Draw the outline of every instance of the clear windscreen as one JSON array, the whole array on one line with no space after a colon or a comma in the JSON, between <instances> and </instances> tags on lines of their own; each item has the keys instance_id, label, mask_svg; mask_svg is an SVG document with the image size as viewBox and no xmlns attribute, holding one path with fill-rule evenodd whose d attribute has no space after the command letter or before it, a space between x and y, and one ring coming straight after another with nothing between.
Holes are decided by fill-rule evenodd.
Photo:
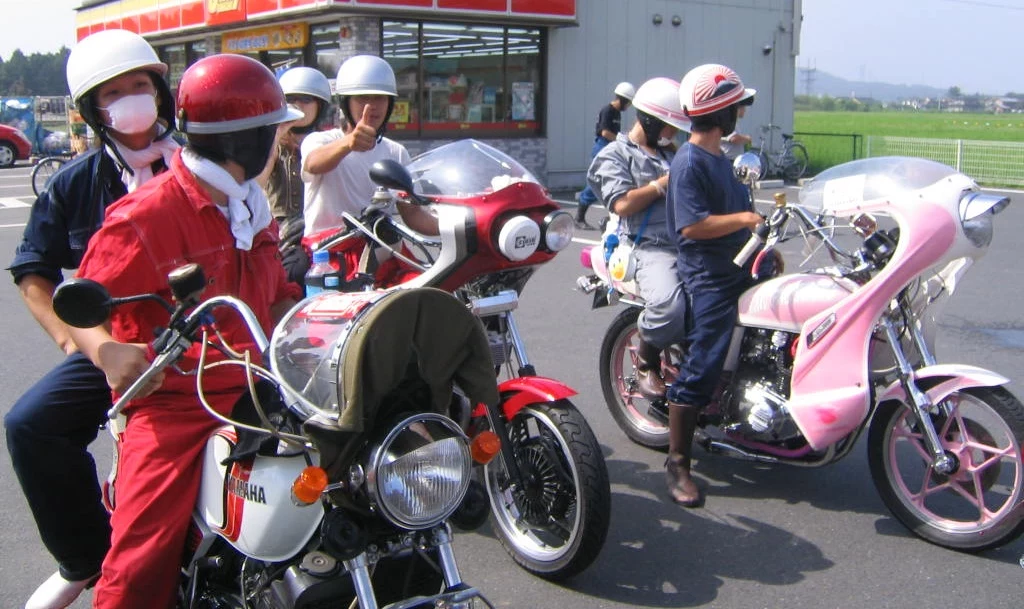
<instances>
[{"instance_id":1,"label":"clear windscreen","mask_svg":"<svg viewBox=\"0 0 1024 609\"><path fill-rule=\"evenodd\" d=\"M439 196L463 198L492 193L518 182L540 183L530 172L514 159L503 152L473 138L450 143L428 151L414 158L406 167L413 179L414 187L417 193L428 196Z\"/></svg>"}]
</instances>

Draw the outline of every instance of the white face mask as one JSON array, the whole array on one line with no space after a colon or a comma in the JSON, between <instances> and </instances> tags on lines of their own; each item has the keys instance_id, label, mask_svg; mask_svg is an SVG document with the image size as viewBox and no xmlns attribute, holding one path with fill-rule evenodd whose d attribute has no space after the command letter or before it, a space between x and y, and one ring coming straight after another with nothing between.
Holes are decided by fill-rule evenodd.
<instances>
[{"instance_id":1,"label":"white face mask","mask_svg":"<svg viewBox=\"0 0 1024 609\"><path fill-rule=\"evenodd\" d=\"M674 140L670 138L665 138L663 137L658 139L657 144L658 147L663 148L669 146Z\"/></svg>"},{"instance_id":2,"label":"white face mask","mask_svg":"<svg viewBox=\"0 0 1024 609\"><path fill-rule=\"evenodd\" d=\"M109 116L108 126L115 131L127 134L138 134L143 133L150 129L157 120L158 114L156 99L153 95L145 94L124 96L101 110L105 110Z\"/></svg>"}]
</instances>

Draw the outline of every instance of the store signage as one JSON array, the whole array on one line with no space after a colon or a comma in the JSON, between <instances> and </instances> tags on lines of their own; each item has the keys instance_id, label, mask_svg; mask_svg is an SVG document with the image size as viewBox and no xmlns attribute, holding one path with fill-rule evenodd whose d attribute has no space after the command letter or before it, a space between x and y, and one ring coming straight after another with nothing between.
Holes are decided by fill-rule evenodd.
<instances>
[{"instance_id":1,"label":"store signage","mask_svg":"<svg viewBox=\"0 0 1024 609\"><path fill-rule=\"evenodd\" d=\"M238 10L241 0L207 0L207 9L208 13L213 14L221 13Z\"/></svg>"},{"instance_id":2,"label":"store signage","mask_svg":"<svg viewBox=\"0 0 1024 609\"><path fill-rule=\"evenodd\" d=\"M308 27L306 23L294 23L278 26L271 26L226 33L222 36L221 52L232 53L250 53L263 51L305 47L308 37Z\"/></svg>"},{"instance_id":3,"label":"store signage","mask_svg":"<svg viewBox=\"0 0 1024 609\"><path fill-rule=\"evenodd\" d=\"M246 4L247 0L205 0L201 3L204 13L203 17L206 25L225 25L235 23L244 23L246 20Z\"/></svg>"}]
</instances>

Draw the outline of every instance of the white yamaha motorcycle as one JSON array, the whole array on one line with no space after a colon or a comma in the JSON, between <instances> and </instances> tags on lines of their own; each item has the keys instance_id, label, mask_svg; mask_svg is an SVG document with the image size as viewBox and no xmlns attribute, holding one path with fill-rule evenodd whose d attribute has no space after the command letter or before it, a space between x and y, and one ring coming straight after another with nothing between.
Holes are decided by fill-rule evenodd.
<instances>
[{"instance_id":1,"label":"white yamaha motorcycle","mask_svg":"<svg viewBox=\"0 0 1024 609\"><path fill-rule=\"evenodd\" d=\"M477 319L451 294L428 288L384 292L328 293L302 301L281 321L268 341L251 309L234 297L218 296L199 301L206 278L196 264L174 271L168 279L176 302L168 328L153 344L156 357L147 371L118 401L109 413L116 446L122 410L149 378L175 363L194 342L209 348L210 312L219 306L234 309L245 322L262 353L268 353L269 369L251 363L245 354L232 353L229 359L197 369L197 390L204 407L202 378L226 363L246 366L251 388L228 419L205 407L226 425L207 438L201 486L184 552L178 606L184 609L288 609L304 607L417 608L476 608L492 606L478 591L462 582L453 549L450 522L462 528L480 527L488 518L486 491L471 478L474 462L485 463L498 452L500 441L489 431L468 439L456 419L468 419L475 403L497 404L498 396L486 336ZM152 294L113 300L101 285L77 278L59 286L53 304L60 318L74 327L93 327L108 319L111 307L127 300L162 299ZM116 502L116 481L110 480L105 491L108 507ZM445 334L461 336L459 343L438 338Z\"/></svg>"}]
</instances>

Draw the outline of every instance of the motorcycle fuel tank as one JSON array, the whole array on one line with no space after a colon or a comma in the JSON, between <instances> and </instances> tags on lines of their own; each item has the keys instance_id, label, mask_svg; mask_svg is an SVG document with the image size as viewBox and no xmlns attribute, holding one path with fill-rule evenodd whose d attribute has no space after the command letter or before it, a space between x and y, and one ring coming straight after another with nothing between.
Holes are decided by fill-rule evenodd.
<instances>
[{"instance_id":1,"label":"motorcycle fuel tank","mask_svg":"<svg viewBox=\"0 0 1024 609\"><path fill-rule=\"evenodd\" d=\"M771 279L749 289L739 299L739 325L751 327L759 327L799 333L807 319L839 302L857 289L858 285L849 279L817 274L792 274Z\"/></svg>"},{"instance_id":2,"label":"motorcycle fuel tank","mask_svg":"<svg viewBox=\"0 0 1024 609\"><path fill-rule=\"evenodd\" d=\"M208 526L243 554L265 561L282 561L297 554L320 525L323 515L323 504L297 505L292 498L291 487L297 476L309 464L304 454L285 456L256 456L229 463L224 463L238 439L233 427L223 427L208 439L203 459L202 481L196 509Z\"/></svg>"}]
</instances>

